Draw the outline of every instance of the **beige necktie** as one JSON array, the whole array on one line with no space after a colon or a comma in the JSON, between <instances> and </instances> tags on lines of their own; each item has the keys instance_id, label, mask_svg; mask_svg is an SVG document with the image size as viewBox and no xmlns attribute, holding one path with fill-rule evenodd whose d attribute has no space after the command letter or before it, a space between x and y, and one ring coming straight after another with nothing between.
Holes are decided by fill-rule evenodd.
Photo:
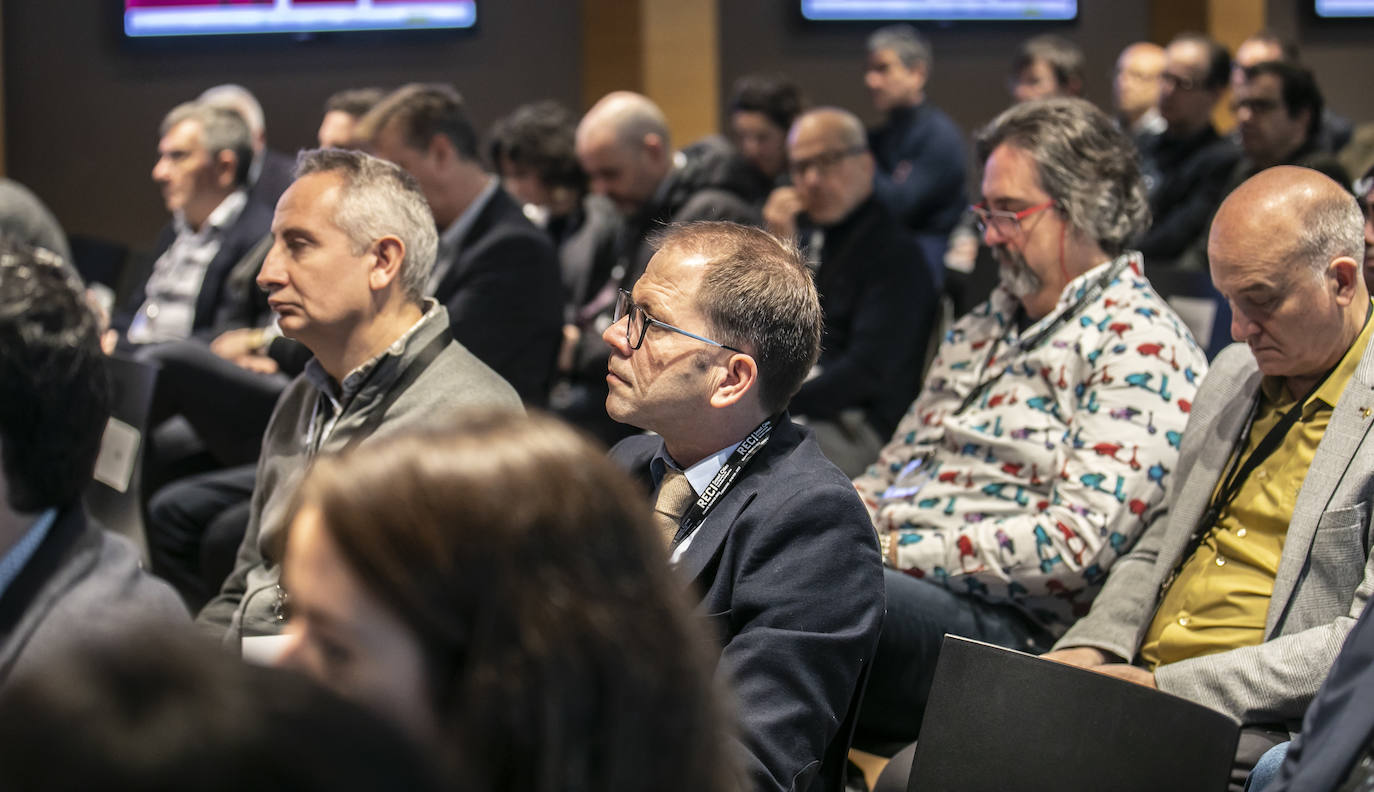
<instances>
[{"instance_id":1,"label":"beige necktie","mask_svg":"<svg viewBox=\"0 0 1374 792\"><path fill-rule=\"evenodd\" d=\"M670 547L678 530L680 521L691 503L696 497L690 483L682 472L668 468L663 477L654 503L654 520L662 535L665 547Z\"/></svg>"}]
</instances>

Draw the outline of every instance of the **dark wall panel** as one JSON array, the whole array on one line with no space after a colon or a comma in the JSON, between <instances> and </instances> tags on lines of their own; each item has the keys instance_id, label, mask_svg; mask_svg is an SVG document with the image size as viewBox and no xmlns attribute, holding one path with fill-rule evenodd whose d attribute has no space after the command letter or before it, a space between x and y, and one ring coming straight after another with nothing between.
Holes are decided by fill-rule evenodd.
<instances>
[{"instance_id":1,"label":"dark wall panel","mask_svg":"<svg viewBox=\"0 0 1374 792\"><path fill-rule=\"evenodd\" d=\"M269 142L286 151L313 144L324 99L335 90L362 85L394 86L410 80L440 80L455 83L466 97L479 131L523 101L549 97L578 108L581 98L580 3L572 0L482 0L478 29L462 33L333 35L310 40L235 38L185 40L154 46L123 42L117 0L30 1L4 3L4 67L9 175L34 189L72 233L91 234L146 248L167 216L150 177L160 119L169 108L218 82L240 82L255 92L266 109Z\"/></svg>"},{"instance_id":2,"label":"dark wall panel","mask_svg":"<svg viewBox=\"0 0 1374 792\"><path fill-rule=\"evenodd\" d=\"M1374 93L1369 90L1366 77L1370 68L1371 43L1374 39L1374 20L1319 20L1304 7L1311 5L1311 0L1268 0L1267 11L1270 26L1281 35L1293 38L1299 45L1303 61L1313 70L1328 105L1335 111L1359 123L1374 121Z\"/></svg>"}]
</instances>

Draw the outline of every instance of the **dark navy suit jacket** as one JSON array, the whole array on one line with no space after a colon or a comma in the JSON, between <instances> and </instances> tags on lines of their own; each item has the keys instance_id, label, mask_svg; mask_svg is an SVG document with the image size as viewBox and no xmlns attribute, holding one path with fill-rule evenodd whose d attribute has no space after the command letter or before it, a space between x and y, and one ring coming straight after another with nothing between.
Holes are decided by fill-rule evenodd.
<instances>
[{"instance_id":1,"label":"dark navy suit jacket","mask_svg":"<svg viewBox=\"0 0 1374 792\"><path fill-rule=\"evenodd\" d=\"M546 403L562 333L562 287L556 252L546 234L528 221L517 202L498 188L462 238L455 258L435 290L434 297L447 308L454 338L508 381L528 406Z\"/></svg>"},{"instance_id":2,"label":"dark navy suit jacket","mask_svg":"<svg viewBox=\"0 0 1374 792\"><path fill-rule=\"evenodd\" d=\"M1348 775L1352 766L1374 735L1374 608L1366 608L1349 634L1326 679L1307 711L1300 734L1293 740L1277 780L1265 788L1265 792L1327 791L1336 789Z\"/></svg>"},{"instance_id":3,"label":"dark navy suit jacket","mask_svg":"<svg viewBox=\"0 0 1374 792\"><path fill-rule=\"evenodd\" d=\"M732 690L751 781L757 790L808 790L819 772L828 747L838 736L860 676L874 653L885 608L881 561L873 527L849 480L822 455L810 431L783 417L766 444L698 528L675 568L701 594L701 609L717 629L722 648L718 670ZM641 435L619 442L611 457L652 489L650 463L662 446L661 438Z\"/></svg>"}]
</instances>

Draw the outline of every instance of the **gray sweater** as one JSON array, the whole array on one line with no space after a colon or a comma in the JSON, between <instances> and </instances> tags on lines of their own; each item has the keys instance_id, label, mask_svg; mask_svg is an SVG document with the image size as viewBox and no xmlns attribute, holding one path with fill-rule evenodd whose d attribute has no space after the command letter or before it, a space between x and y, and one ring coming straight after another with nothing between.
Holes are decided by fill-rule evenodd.
<instances>
[{"instance_id":1,"label":"gray sweater","mask_svg":"<svg viewBox=\"0 0 1374 792\"><path fill-rule=\"evenodd\" d=\"M282 393L263 439L249 521L233 570L218 595L198 614L197 624L236 645L243 635L276 635L283 625L275 615L280 568L290 519L289 508L296 487L314 455L310 453L312 435L325 434L317 453L339 452L350 444L402 431L440 425L464 408L489 407L522 410L520 399L508 383L458 343L452 341L389 406L381 423L370 423L369 416L387 400L387 396L428 345L449 327L447 310L432 303L418 324L377 359L349 398L352 383L345 382L341 413L327 433L324 426L329 409L321 384L326 384L316 361Z\"/></svg>"}]
</instances>

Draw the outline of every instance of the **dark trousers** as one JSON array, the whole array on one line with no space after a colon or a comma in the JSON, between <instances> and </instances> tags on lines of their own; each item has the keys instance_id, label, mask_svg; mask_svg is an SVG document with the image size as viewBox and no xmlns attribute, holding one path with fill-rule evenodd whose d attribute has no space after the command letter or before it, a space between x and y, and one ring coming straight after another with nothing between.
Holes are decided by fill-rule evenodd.
<instances>
[{"instance_id":1,"label":"dark trousers","mask_svg":"<svg viewBox=\"0 0 1374 792\"><path fill-rule=\"evenodd\" d=\"M247 525L250 501L255 479L255 466L250 465L186 477L159 490L151 499L146 532L152 571L167 580L181 595L192 612L197 611L216 594L232 567Z\"/></svg>"},{"instance_id":2,"label":"dark trousers","mask_svg":"<svg viewBox=\"0 0 1374 792\"><path fill-rule=\"evenodd\" d=\"M880 751L885 744L892 747L917 740L943 638L946 633L1037 654L1048 650L1054 639L1021 611L1011 606L990 604L972 597L956 594L942 587L890 569L885 571L887 610L858 724L856 747L870 747Z\"/></svg>"}]
</instances>

